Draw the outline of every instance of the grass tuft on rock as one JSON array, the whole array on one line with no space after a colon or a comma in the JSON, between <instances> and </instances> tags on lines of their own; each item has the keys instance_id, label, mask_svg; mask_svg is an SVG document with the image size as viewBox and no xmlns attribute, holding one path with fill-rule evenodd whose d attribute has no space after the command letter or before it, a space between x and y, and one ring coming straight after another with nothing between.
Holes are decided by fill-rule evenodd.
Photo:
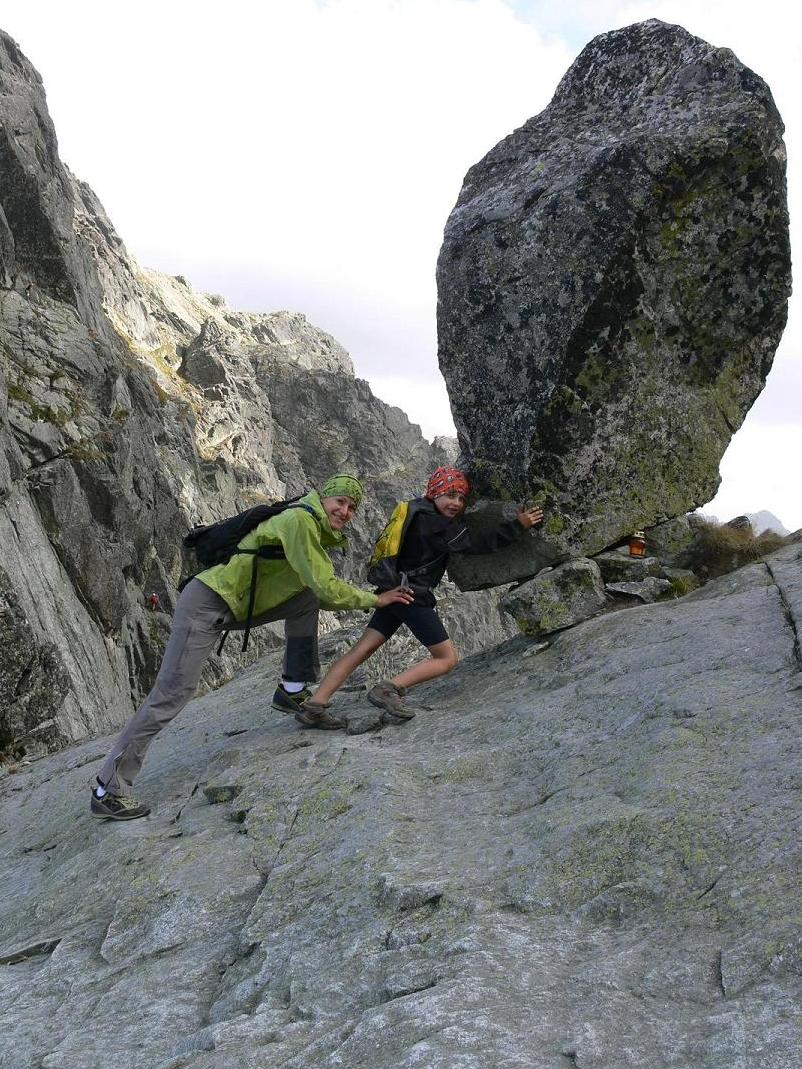
<instances>
[{"instance_id":1,"label":"grass tuft on rock","mask_svg":"<svg viewBox=\"0 0 802 1069\"><path fill-rule=\"evenodd\" d=\"M683 564L705 579L715 578L757 560L787 544L788 539L771 531L765 531L758 536L750 529L742 529L705 520L699 520L694 524L695 536L694 542L688 547Z\"/></svg>"}]
</instances>

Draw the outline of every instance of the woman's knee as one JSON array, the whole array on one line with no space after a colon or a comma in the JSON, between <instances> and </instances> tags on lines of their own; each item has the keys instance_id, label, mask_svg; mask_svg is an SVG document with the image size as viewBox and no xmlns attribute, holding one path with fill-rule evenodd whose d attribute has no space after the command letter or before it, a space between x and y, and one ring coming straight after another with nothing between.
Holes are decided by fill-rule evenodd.
<instances>
[{"instance_id":1,"label":"woman's knee","mask_svg":"<svg viewBox=\"0 0 802 1069\"><path fill-rule=\"evenodd\" d=\"M177 715L195 696L199 680L183 680L162 686L157 682L140 707L139 711L145 715L146 723L158 725L156 731L160 730L162 726Z\"/></svg>"}]
</instances>

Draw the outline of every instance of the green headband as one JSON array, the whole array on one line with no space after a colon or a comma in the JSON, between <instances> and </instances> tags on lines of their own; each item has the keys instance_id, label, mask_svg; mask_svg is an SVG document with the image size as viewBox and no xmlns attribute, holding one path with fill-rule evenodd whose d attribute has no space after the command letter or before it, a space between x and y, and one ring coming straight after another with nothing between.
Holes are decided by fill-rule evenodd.
<instances>
[{"instance_id":1,"label":"green headband","mask_svg":"<svg viewBox=\"0 0 802 1069\"><path fill-rule=\"evenodd\" d=\"M320 493L321 498L329 497L344 496L352 498L358 507L361 503L364 493L362 485L355 477L344 473L336 473L327 480Z\"/></svg>"}]
</instances>

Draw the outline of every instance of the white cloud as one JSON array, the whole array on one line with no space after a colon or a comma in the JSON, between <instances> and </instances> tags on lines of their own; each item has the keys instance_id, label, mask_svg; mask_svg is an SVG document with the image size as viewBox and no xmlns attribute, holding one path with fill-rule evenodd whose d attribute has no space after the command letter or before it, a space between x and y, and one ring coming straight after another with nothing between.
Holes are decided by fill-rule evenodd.
<instances>
[{"instance_id":1,"label":"white cloud","mask_svg":"<svg viewBox=\"0 0 802 1069\"><path fill-rule=\"evenodd\" d=\"M29 16L13 4L22 44L44 72L65 158L98 192L133 251L165 267L177 255L207 271L217 262L312 280L312 285L347 284L357 291L431 295L431 280L442 228L468 166L506 132L545 104L569 57L563 48L543 45L535 28L524 26L500 0L335 0L322 6L309 0L228 3L224 18L217 3L167 4L145 0L136 6L81 4L37 4Z\"/></svg>"},{"instance_id":2,"label":"white cloud","mask_svg":"<svg viewBox=\"0 0 802 1069\"><path fill-rule=\"evenodd\" d=\"M413 378L405 376L377 373L370 376L369 381L374 394L382 400L403 410L412 422L420 426L425 436L431 439L439 435L456 436L452 425L444 424L442 416L443 406L449 405L444 381L441 377Z\"/></svg>"},{"instance_id":3,"label":"white cloud","mask_svg":"<svg viewBox=\"0 0 802 1069\"><path fill-rule=\"evenodd\" d=\"M788 530L794 531L802 528L802 496L799 492L799 431L797 427L784 425L770 426L760 424L752 427L749 435L736 435L721 464L722 484L718 494L704 510L725 521L738 515L766 510L773 512Z\"/></svg>"},{"instance_id":4,"label":"white cloud","mask_svg":"<svg viewBox=\"0 0 802 1069\"><path fill-rule=\"evenodd\" d=\"M502 0L270 0L260 4L235 0L222 12L217 2L108 5L40 0L38 4L6 3L4 22L43 74L65 161L94 187L128 246L143 263L186 276L199 288L223 293L234 306L266 309L295 307L337 335L351 352L359 373L386 372L388 364L437 377L434 270L443 228L468 167L509 131L545 105L571 57L563 44L543 42L537 28L523 24ZM442 430L452 426L448 406L442 405Z\"/></svg>"}]
</instances>

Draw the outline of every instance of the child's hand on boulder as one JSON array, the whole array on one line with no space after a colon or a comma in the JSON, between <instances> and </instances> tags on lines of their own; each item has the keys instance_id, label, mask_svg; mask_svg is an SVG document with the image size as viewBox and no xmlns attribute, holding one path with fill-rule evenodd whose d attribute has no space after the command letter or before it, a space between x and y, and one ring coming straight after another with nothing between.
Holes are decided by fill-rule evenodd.
<instances>
[{"instance_id":1,"label":"child's hand on boulder","mask_svg":"<svg viewBox=\"0 0 802 1069\"><path fill-rule=\"evenodd\" d=\"M526 529L530 529L534 526L541 523L544 515L542 510L539 506L523 507L518 513L517 518L519 523Z\"/></svg>"}]
</instances>

